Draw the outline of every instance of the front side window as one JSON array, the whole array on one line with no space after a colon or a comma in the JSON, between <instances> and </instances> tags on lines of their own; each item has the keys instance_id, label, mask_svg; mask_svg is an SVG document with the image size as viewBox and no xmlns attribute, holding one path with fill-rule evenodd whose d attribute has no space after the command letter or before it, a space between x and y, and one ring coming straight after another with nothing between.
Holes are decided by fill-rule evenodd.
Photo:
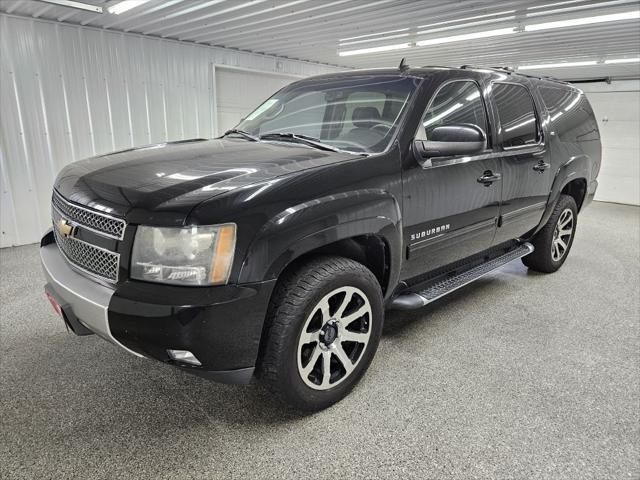
<instances>
[{"instance_id":1,"label":"front side window","mask_svg":"<svg viewBox=\"0 0 640 480\"><path fill-rule=\"evenodd\" d=\"M536 144L539 140L539 133L538 123L532 98L528 90L523 85L495 83L493 87L492 91L500 122L503 145L506 148L510 148Z\"/></svg>"},{"instance_id":2,"label":"front side window","mask_svg":"<svg viewBox=\"0 0 640 480\"><path fill-rule=\"evenodd\" d=\"M488 130L486 112L479 88L475 82L469 81L454 81L443 86L436 94L424 116L416 138L420 140L430 140L430 135L435 127L453 125L470 124L480 128L486 135Z\"/></svg>"},{"instance_id":3,"label":"front side window","mask_svg":"<svg viewBox=\"0 0 640 480\"><path fill-rule=\"evenodd\" d=\"M406 77L356 76L358 77L316 79L297 82L279 91L245 118L236 128L257 137L279 134L304 135L336 148L352 152L379 153L387 148L396 130L403 110L421 79Z\"/></svg>"}]
</instances>

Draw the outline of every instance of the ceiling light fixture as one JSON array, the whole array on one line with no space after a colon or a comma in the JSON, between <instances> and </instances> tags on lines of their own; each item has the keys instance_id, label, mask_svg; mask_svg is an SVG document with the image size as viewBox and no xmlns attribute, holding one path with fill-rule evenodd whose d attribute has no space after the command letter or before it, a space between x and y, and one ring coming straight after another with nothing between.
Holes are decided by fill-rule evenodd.
<instances>
[{"instance_id":1,"label":"ceiling light fixture","mask_svg":"<svg viewBox=\"0 0 640 480\"><path fill-rule=\"evenodd\" d=\"M108 7L107 9L109 13L117 15L121 14L127 11L142 5L148 2L150 0L125 0Z\"/></svg>"},{"instance_id":2,"label":"ceiling light fixture","mask_svg":"<svg viewBox=\"0 0 640 480\"><path fill-rule=\"evenodd\" d=\"M339 42L347 41L351 40L355 40L368 37L382 36L393 33L404 32L409 30L409 28L401 28L403 29L399 29L388 31L376 33L366 34L358 36L350 37L339 39Z\"/></svg>"},{"instance_id":3,"label":"ceiling light fixture","mask_svg":"<svg viewBox=\"0 0 640 480\"><path fill-rule=\"evenodd\" d=\"M409 43L405 43L401 44L397 44L381 46L362 49L355 50L339 51L338 54L340 56L348 56L372 53L389 51L398 50L411 47Z\"/></svg>"},{"instance_id":4,"label":"ceiling light fixture","mask_svg":"<svg viewBox=\"0 0 640 480\"><path fill-rule=\"evenodd\" d=\"M516 19L516 15L511 15L511 16L496 18L481 20L472 22L468 22L463 24L450 25L441 27L434 28L430 28L427 30L421 30L416 32L417 36L418 35L441 32L451 30L456 30L463 29L471 27L475 27L492 23L505 22Z\"/></svg>"},{"instance_id":5,"label":"ceiling light fixture","mask_svg":"<svg viewBox=\"0 0 640 480\"><path fill-rule=\"evenodd\" d=\"M416 42L416 46L425 46L462 41L482 38L486 38L514 33L517 31L513 26L508 28L505 28L493 30L477 32L452 36L427 39Z\"/></svg>"},{"instance_id":6,"label":"ceiling light fixture","mask_svg":"<svg viewBox=\"0 0 640 480\"><path fill-rule=\"evenodd\" d=\"M523 65L518 67L518 70L526 70L541 69L556 68L571 67L590 66L597 65L598 61L592 60L594 61L585 61L569 62L555 63L532 65Z\"/></svg>"},{"instance_id":7,"label":"ceiling light fixture","mask_svg":"<svg viewBox=\"0 0 640 480\"><path fill-rule=\"evenodd\" d=\"M71 0L41 0L43 2L61 6L79 9L99 13L103 13L103 8L99 6Z\"/></svg>"},{"instance_id":8,"label":"ceiling light fixture","mask_svg":"<svg viewBox=\"0 0 640 480\"><path fill-rule=\"evenodd\" d=\"M640 62L640 57L635 57L637 58L625 58L615 59L605 60L604 64L615 64L632 63L636 63Z\"/></svg>"},{"instance_id":9,"label":"ceiling light fixture","mask_svg":"<svg viewBox=\"0 0 640 480\"><path fill-rule=\"evenodd\" d=\"M388 40L398 38L408 37L411 34L407 33L400 33L402 34L388 35L382 37L362 39L358 40L351 41L347 41L339 43L339 47L357 44L367 43L374 42L382 40Z\"/></svg>"},{"instance_id":10,"label":"ceiling light fixture","mask_svg":"<svg viewBox=\"0 0 640 480\"><path fill-rule=\"evenodd\" d=\"M635 19L640 18L640 10L635 10L621 13L579 18L566 20L527 25L524 28L525 31L535 31L551 29L568 27L600 23Z\"/></svg>"},{"instance_id":11,"label":"ceiling light fixture","mask_svg":"<svg viewBox=\"0 0 640 480\"><path fill-rule=\"evenodd\" d=\"M564 1L553 3L541 5L529 7L526 8L526 10L530 10L541 9L556 6L571 4L576 3L584 2L584 0L566 0L568 1Z\"/></svg>"},{"instance_id":12,"label":"ceiling light fixture","mask_svg":"<svg viewBox=\"0 0 640 480\"><path fill-rule=\"evenodd\" d=\"M465 22L470 20L474 20L484 18L497 16L515 13L515 10L508 10L506 11L502 11L489 14L481 15L474 16L461 19L443 21L425 25L421 25L416 28L428 28L448 24L460 22Z\"/></svg>"}]
</instances>

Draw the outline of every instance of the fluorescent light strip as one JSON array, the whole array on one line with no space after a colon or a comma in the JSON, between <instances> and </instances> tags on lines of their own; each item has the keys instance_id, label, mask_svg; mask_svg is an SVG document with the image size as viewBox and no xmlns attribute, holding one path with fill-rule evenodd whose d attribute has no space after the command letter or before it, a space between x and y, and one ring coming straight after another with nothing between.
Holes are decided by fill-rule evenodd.
<instances>
[{"instance_id":1,"label":"fluorescent light strip","mask_svg":"<svg viewBox=\"0 0 640 480\"><path fill-rule=\"evenodd\" d=\"M539 69L558 68L569 67L590 66L597 65L598 61L592 60L594 61L583 61L573 62L553 63L548 64L528 65L523 65L518 67L518 70L528 70Z\"/></svg>"},{"instance_id":2,"label":"fluorescent light strip","mask_svg":"<svg viewBox=\"0 0 640 480\"><path fill-rule=\"evenodd\" d=\"M451 25L447 26L418 31L416 34L419 35L433 33L450 30L460 29L482 25L485 25L491 23L495 23L504 21L513 20L517 17L513 15L510 16L478 21L455 25Z\"/></svg>"},{"instance_id":3,"label":"fluorescent light strip","mask_svg":"<svg viewBox=\"0 0 640 480\"><path fill-rule=\"evenodd\" d=\"M118 15L132 9L142 5L148 2L150 0L125 0L107 8L108 12L112 14Z\"/></svg>"},{"instance_id":4,"label":"fluorescent light strip","mask_svg":"<svg viewBox=\"0 0 640 480\"><path fill-rule=\"evenodd\" d=\"M586 0L570 0L566 1L563 1L549 4L541 5L537 6L527 7L527 10L532 10L545 8L555 6L564 5L568 4L584 2Z\"/></svg>"},{"instance_id":5,"label":"fluorescent light strip","mask_svg":"<svg viewBox=\"0 0 640 480\"><path fill-rule=\"evenodd\" d=\"M525 26L525 31L535 31L584 25L602 23L607 22L627 20L640 18L640 10L635 10L621 13L580 18L536 24L528 25Z\"/></svg>"},{"instance_id":6,"label":"fluorescent light strip","mask_svg":"<svg viewBox=\"0 0 640 480\"><path fill-rule=\"evenodd\" d=\"M533 123L536 119L535 117L526 120L522 122L512 126L504 129L505 132L509 132L519 128L526 125L530 123Z\"/></svg>"},{"instance_id":7,"label":"fluorescent light strip","mask_svg":"<svg viewBox=\"0 0 640 480\"><path fill-rule=\"evenodd\" d=\"M339 39L339 43L340 42L359 39L369 37L382 36L388 34L408 31L410 29L408 28L401 28L403 29L399 29L388 31L376 33L367 34L358 36L350 37Z\"/></svg>"},{"instance_id":8,"label":"fluorescent light strip","mask_svg":"<svg viewBox=\"0 0 640 480\"><path fill-rule=\"evenodd\" d=\"M577 95L574 99L564 110L566 112L568 112L570 110L580 101L581 97L580 95Z\"/></svg>"},{"instance_id":9,"label":"fluorescent light strip","mask_svg":"<svg viewBox=\"0 0 640 480\"><path fill-rule=\"evenodd\" d=\"M608 0L600 3L581 4L572 6L564 7L541 11L534 11L526 13L526 17L533 17L548 16L552 14L557 14L561 13L574 12L587 9L592 10L598 8L610 8L619 5L626 5L632 3L637 3L637 0Z\"/></svg>"},{"instance_id":10,"label":"fluorescent light strip","mask_svg":"<svg viewBox=\"0 0 640 480\"><path fill-rule=\"evenodd\" d=\"M617 64L632 63L636 63L640 62L640 57L635 57L637 58L627 58L615 59L605 60L604 64Z\"/></svg>"},{"instance_id":11,"label":"fluorescent light strip","mask_svg":"<svg viewBox=\"0 0 640 480\"><path fill-rule=\"evenodd\" d=\"M467 101L471 101L476 98L480 97L480 92L476 90L476 91L465 98Z\"/></svg>"},{"instance_id":12,"label":"fluorescent light strip","mask_svg":"<svg viewBox=\"0 0 640 480\"><path fill-rule=\"evenodd\" d=\"M515 13L515 10L510 10L506 11L503 11L490 14L481 15L459 19L444 21L425 25L421 25L416 28L428 28L448 24L460 22L465 22L470 20L474 20L484 18L496 16Z\"/></svg>"},{"instance_id":13,"label":"fluorescent light strip","mask_svg":"<svg viewBox=\"0 0 640 480\"><path fill-rule=\"evenodd\" d=\"M448 109L435 116L423 123L423 126L426 127L434 123L444 117L452 113L464 105L461 103L457 103Z\"/></svg>"},{"instance_id":14,"label":"fluorescent light strip","mask_svg":"<svg viewBox=\"0 0 640 480\"><path fill-rule=\"evenodd\" d=\"M358 40L354 41L342 42L339 45L339 47L351 45L358 44L373 42L383 40L388 40L398 38L406 37L410 35L409 33L404 33L402 34L390 35L382 37L376 38L371 38Z\"/></svg>"},{"instance_id":15,"label":"fluorescent light strip","mask_svg":"<svg viewBox=\"0 0 640 480\"><path fill-rule=\"evenodd\" d=\"M513 26L508 28L498 29L494 30L477 32L446 37L442 37L417 41L415 46L425 46L432 45L455 42L474 39L485 38L515 33L515 29Z\"/></svg>"},{"instance_id":16,"label":"fluorescent light strip","mask_svg":"<svg viewBox=\"0 0 640 480\"><path fill-rule=\"evenodd\" d=\"M340 56L348 56L364 54L397 50L408 48L410 47L410 43L404 43L402 44L397 44L381 46L355 50L339 51L338 54Z\"/></svg>"},{"instance_id":17,"label":"fluorescent light strip","mask_svg":"<svg viewBox=\"0 0 640 480\"><path fill-rule=\"evenodd\" d=\"M81 2L70 0L41 0L41 1L52 4L61 6L66 7L74 8L99 13L103 13L103 8L98 6Z\"/></svg>"}]
</instances>

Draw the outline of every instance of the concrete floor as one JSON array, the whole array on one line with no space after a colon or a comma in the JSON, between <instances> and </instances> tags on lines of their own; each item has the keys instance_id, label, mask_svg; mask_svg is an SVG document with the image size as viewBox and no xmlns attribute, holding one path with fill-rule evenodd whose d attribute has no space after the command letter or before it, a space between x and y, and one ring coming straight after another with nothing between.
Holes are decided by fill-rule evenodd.
<instances>
[{"instance_id":1,"label":"concrete floor","mask_svg":"<svg viewBox=\"0 0 640 480\"><path fill-rule=\"evenodd\" d=\"M324 412L306 416L286 410L260 388L219 385L148 360L136 358L95 337L69 336L44 297L36 245L1 250L1 326L0 478L404 478L638 479L640 475L640 347L639 208L594 202L579 218L577 238L567 263L556 275L535 275L516 262L421 311L388 315L378 355L363 381L347 399Z\"/></svg>"}]
</instances>

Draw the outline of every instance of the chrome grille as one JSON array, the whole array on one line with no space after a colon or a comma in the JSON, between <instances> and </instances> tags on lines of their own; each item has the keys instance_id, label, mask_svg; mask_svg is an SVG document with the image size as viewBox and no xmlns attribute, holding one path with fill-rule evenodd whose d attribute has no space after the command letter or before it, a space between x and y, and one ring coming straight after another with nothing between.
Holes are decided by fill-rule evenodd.
<instances>
[{"instance_id":1,"label":"chrome grille","mask_svg":"<svg viewBox=\"0 0 640 480\"><path fill-rule=\"evenodd\" d=\"M56 207L54 202L52 210L52 217L54 237L59 249L70 263L75 267L88 274L110 282L117 282L118 278L120 257L118 253L106 249L86 242L74 237L74 230L78 228L87 228L73 219L66 218ZM58 225L61 219L68 220L73 229L71 234L67 236L60 233L58 229Z\"/></svg>"},{"instance_id":2,"label":"chrome grille","mask_svg":"<svg viewBox=\"0 0 640 480\"><path fill-rule=\"evenodd\" d=\"M125 221L109 215L72 204L59 195L55 190L52 201L53 205L66 219L83 226L88 229L114 239L123 240L126 225Z\"/></svg>"}]
</instances>

